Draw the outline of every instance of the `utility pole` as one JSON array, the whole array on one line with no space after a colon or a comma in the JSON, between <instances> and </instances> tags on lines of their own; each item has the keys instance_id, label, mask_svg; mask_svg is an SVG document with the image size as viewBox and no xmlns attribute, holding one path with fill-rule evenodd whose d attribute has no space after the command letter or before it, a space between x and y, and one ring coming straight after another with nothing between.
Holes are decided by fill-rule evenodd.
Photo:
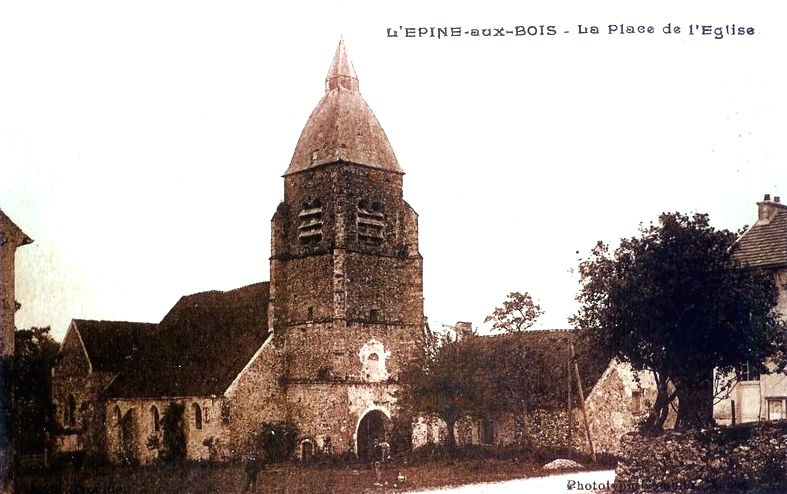
<instances>
[{"instance_id":1,"label":"utility pole","mask_svg":"<svg viewBox=\"0 0 787 494\"><path fill-rule=\"evenodd\" d=\"M573 361L575 374L580 402L585 428L586 436L591 454L592 460L596 464L596 456L592 441L591 434L588 421L584 395L582 388L581 380L577 362L573 342L570 343L571 355L571 361Z\"/></svg>"}]
</instances>

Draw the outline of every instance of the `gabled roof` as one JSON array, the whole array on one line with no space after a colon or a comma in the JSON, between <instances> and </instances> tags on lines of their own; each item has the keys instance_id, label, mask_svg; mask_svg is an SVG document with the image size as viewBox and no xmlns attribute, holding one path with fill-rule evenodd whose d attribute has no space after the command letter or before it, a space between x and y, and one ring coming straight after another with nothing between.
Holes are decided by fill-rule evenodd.
<instances>
[{"instance_id":1,"label":"gabled roof","mask_svg":"<svg viewBox=\"0 0 787 494\"><path fill-rule=\"evenodd\" d=\"M13 243L17 247L34 242L0 209L0 245L8 243Z\"/></svg>"},{"instance_id":2,"label":"gabled roof","mask_svg":"<svg viewBox=\"0 0 787 494\"><path fill-rule=\"evenodd\" d=\"M741 236L734 249L734 257L745 266L752 267L762 267L769 268L783 266L787 266L787 208L782 205L776 206L772 204L774 208L773 216L766 221L759 220Z\"/></svg>"},{"instance_id":3,"label":"gabled roof","mask_svg":"<svg viewBox=\"0 0 787 494\"><path fill-rule=\"evenodd\" d=\"M154 334L157 327L157 324L119 321L109 321L74 319L73 324L81 339L93 372L119 372L133 353L139 349L144 341Z\"/></svg>"},{"instance_id":4,"label":"gabled roof","mask_svg":"<svg viewBox=\"0 0 787 494\"><path fill-rule=\"evenodd\" d=\"M106 391L107 397L124 398L148 398L221 395L243 369L263 343L268 333L267 318L269 283L259 283L228 291L208 291L182 297L162 320L155 335L146 341Z\"/></svg>"},{"instance_id":5,"label":"gabled roof","mask_svg":"<svg viewBox=\"0 0 787 494\"><path fill-rule=\"evenodd\" d=\"M508 348L521 346L524 350L525 365L544 385L544 393L551 404L565 404L567 397L568 364L571 355L570 346L573 341L585 398L602 375L612 358L605 358L604 353L596 350L583 340L578 338L576 331L568 329L557 330L530 330L517 333L507 333L479 337L489 345L489 351L499 351L504 346ZM572 393L576 401L576 382L572 367Z\"/></svg>"},{"instance_id":6,"label":"gabled roof","mask_svg":"<svg viewBox=\"0 0 787 494\"><path fill-rule=\"evenodd\" d=\"M301 134L285 176L330 163L341 161L363 165L397 173L403 173L386 135L372 111L361 95L357 76L347 53L344 41L340 40L326 79L326 92L310 116Z\"/></svg>"}]
</instances>

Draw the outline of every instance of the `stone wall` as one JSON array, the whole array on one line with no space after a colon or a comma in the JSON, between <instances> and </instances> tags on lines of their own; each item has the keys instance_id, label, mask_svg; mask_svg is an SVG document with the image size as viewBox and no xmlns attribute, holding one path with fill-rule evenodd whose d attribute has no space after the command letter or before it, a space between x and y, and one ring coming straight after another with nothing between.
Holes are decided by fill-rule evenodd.
<instances>
[{"instance_id":1,"label":"stone wall","mask_svg":"<svg viewBox=\"0 0 787 494\"><path fill-rule=\"evenodd\" d=\"M687 492L691 489L703 489L714 493L735 488L769 487L780 493L787 490L787 421L778 421L738 425L734 427L722 427L687 433L668 432L658 437L641 436L633 433L625 436L622 441L623 457L616 470L616 487L633 493L634 486L641 485L644 491L655 490L659 487Z\"/></svg>"},{"instance_id":2,"label":"stone wall","mask_svg":"<svg viewBox=\"0 0 787 494\"><path fill-rule=\"evenodd\" d=\"M393 418L395 412L394 385L386 383L361 383L300 382L288 384L287 400L291 421L298 427L301 440L309 440L318 447L322 447L326 437L330 437L334 454L355 453L356 449L358 426L364 415L374 410L379 410L389 419Z\"/></svg>"},{"instance_id":3,"label":"stone wall","mask_svg":"<svg viewBox=\"0 0 787 494\"><path fill-rule=\"evenodd\" d=\"M636 430L639 423L647 414L655 402L657 392L655 380L652 373L647 371L635 372L629 364L613 360L585 400L586 409L592 438L596 453L620 454L620 439L623 435ZM669 429L674 423L676 414L672 411L665 425ZM584 428L581 435L584 439Z\"/></svg>"},{"instance_id":4,"label":"stone wall","mask_svg":"<svg viewBox=\"0 0 787 494\"><path fill-rule=\"evenodd\" d=\"M223 417L226 426L221 431L217 438L223 456L239 458L248 453L253 447L254 434L260 430L260 426L263 421L269 422L284 421L286 417L284 390L281 377L283 374L281 357L269 337L247 366L225 392L226 399L224 404Z\"/></svg>"},{"instance_id":5,"label":"stone wall","mask_svg":"<svg viewBox=\"0 0 787 494\"><path fill-rule=\"evenodd\" d=\"M58 432L62 437L56 441L56 453L84 452L87 456L103 456L105 451L105 418L103 414L104 408L101 404L100 393L107 386L114 376L108 373L91 372L90 365L76 329L71 328L67 333L61 346L61 357L54 366L52 373L52 399L56 422L60 430ZM75 405L73 420L69 424L67 420L67 408L72 397Z\"/></svg>"},{"instance_id":6,"label":"stone wall","mask_svg":"<svg viewBox=\"0 0 787 494\"><path fill-rule=\"evenodd\" d=\"M13 355L14 349L15 314L16 310L15 289L15 259L16 243L5 239L4 235L0 235L0 356L4 356Z\"/></svg>"},{"instance_id":7,"label":"stone wall","mask_svg":"<svg viewBox=\"0 0 787 494\"><path fill-rule=\"evenodd\" d=\"M183 423L183 430L186 440L186 460L220 460L229 458L228 449L216 441L226 434L227 424L222 421L222 406L225 399L218 397L183 397L170 399L161 398L155 399L119 399L106 402L105 410L106 418L105 422L108 460L118 463L129 462L143 464L149 464L157 460L163 450L164 440L164 429L161 419L173 402L184 406ZM159 419L158 431L154 419L157 415Z\"/></svg>"}]
</instances>

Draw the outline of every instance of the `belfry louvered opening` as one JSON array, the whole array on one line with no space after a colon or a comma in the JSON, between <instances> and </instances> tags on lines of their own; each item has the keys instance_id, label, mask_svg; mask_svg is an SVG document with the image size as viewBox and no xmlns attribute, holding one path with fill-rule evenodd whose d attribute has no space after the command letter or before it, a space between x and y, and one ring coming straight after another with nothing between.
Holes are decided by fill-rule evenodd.
<instances>
[{"instance_id":1,"label":"belfry louvered opening","mask_svg":"<svg viewBox=\"0 0 787 494\"><path fill-rule=\"evenodd\" d=\"M322 206L318 198L312 202L305 205L303 210L299 214L300 223L298 229L298 236L301 244L306 245L319 244L322 240L322 229L323 225L322 214Z\"/></svg>"},{"instance_id":2,"label":"belfry louvered opening","mask_svg":"<svg viewBox=\"0 0 787 494\"><path fill-rule=\"evenodd\" d=\"M383 232L385 225L385 216L382 210L382 205L378 202L374 202L370 205L367 200L361 200L358 205L357 210L357 228L359 241L375 245L380 245L384 240Z\"/></svg>"}]
</instances>

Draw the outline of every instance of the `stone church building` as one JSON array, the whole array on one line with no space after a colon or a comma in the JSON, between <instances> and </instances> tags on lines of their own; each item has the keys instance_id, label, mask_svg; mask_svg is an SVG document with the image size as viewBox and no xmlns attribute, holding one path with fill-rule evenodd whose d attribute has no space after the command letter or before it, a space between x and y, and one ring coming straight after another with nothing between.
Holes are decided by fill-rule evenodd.
<instances>
[{"instance_id":1,"label":"stone church building","mask_svg":"<svg viewBox=\"0 0 787 494\"><path fill-rule=\"evenodd\" d=\"M184 456L190 459L227 459L248 454L262 422L291 421L299 430L299 454L307 456L319 452L367 454L376 438L382 437L397 412L394 395L398 371L422 346L424 334L422 260L418 245L417 214L403 198L403 173L384 131L360 93L358 79L341 40L325 80L325 93L306 123L284 175L284 197L273 215L271 227L270 281L223 292L212 291L183 296L158 324L73 320L62 344L62 357L53 372L53 399L62 431L56 439L61 453L107 455L111 461L151 462L162 452L164 437L163 415L175 413L186 442Z\"/></svg>"}]
</instances>

